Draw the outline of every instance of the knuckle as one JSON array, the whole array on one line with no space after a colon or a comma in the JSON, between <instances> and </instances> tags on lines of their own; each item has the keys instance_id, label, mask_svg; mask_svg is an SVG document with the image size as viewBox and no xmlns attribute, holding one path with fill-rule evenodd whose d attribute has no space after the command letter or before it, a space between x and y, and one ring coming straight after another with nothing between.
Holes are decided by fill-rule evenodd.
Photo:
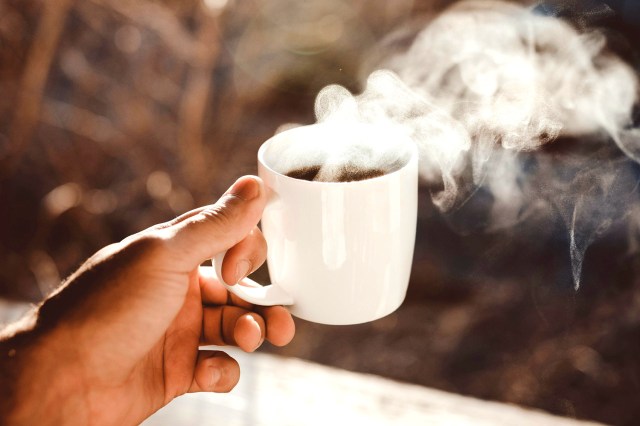
<instances>
[{"instance_id":1,"label":"knuckle","mask_svg":"<svg viewBox=\"0 0 640 426\"><path fill-rule=\"evenodd\" d=\"M167 242L162 233L158 232L150 232L139 235L135 238L130 240L123 249L131 256L135 258L149 256L157 256L167 251Z\"/></svg>"},{"instance_id":2,"label":"knuckle","mask_svg":"<svg viewBox=\"0 0 640 426\"><path fill-rule=\"evenodd\" d=\"M220 202L209 208L208 208L201 212L203 219L219 225L223 229L225 229L232 225L236 218L233 207L238 201L237 197L231 195L226 197Z\"/></svg>"}]
</instances>

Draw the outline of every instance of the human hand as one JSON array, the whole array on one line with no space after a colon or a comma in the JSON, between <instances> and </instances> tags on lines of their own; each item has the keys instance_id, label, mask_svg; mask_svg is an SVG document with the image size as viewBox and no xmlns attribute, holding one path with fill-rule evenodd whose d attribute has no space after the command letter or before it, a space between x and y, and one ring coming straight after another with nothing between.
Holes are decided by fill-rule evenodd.
<instances>
[{"instance_id":1,"label":"human hand","mask_svg":"<svg viewBox=\"0 0 640 426\"><path fill-rule=\"evenodd\" d=\"M228 248L222 272L225 282L236 282L263 264L266 253L266 244L257 225L265 204L265 190L258 177L245 177L238 180L216 204L191 211L170 222L152 227L99 251L74 273L59 290L41 305L33 329L2 343L2 350L13 344L25 349L13 357L19 371L11 418L14 424L136 424L183 393L207 391L224 392L233 388L239 379L239 365L224 352L199 350L199 345L236 345L248 352L257 349L265 338L275 345L286 345L294 336L294 324L289 312L282 307L255 307L229 294L216 279L212 268L198 265Z\"/></svg>"}]
</instances>

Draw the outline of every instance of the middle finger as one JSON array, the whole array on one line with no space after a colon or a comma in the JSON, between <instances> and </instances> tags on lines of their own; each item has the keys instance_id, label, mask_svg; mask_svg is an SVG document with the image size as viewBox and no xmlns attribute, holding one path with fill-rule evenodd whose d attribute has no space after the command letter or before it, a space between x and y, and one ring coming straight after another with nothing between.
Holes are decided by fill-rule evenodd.
<instances>
[{"instance_id":1,"label":"middle finger","mask_svg":"<svg viewBox=\"0 0 640 426\"><path fill-rule=\"evenodd\" d=\"M240 307L227 305L212 307L205 307L203 311L203 321L201 337L201 344L222 346L227 345L235 345L247 352L251 352L258 348L265 338L266 332L266 326L263 317L256 313Z\"/></svg>"}]
</instances>

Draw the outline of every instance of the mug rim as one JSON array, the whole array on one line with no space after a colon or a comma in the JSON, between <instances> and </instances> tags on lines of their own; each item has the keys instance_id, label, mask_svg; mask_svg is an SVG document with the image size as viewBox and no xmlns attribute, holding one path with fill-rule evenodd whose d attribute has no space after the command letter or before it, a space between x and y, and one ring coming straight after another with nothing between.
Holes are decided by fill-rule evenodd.
<instances>
[{"instance_id":1,"label":"mug rim","mask_svg":"<svg viewBox=\"0 0 640 426\"><path fill-rule=\"evenodd\" d=\"M412 143L403 142L404 145L408 147L409 157L405 164L393 171L380 176L359 180L343 182L329 181L312 181L291 177L277 171L270 166L265 160L266 152L273 140L283 134L305 128L320 126L324 127L336 125L332 123L315 123L311 124L303 125L287 129L272 136L260 145L257 157L259 164L271 173L283 179L300 183L306 185L316 185L320 184L331 185L350 185L365 184L368 182L384 179L402 172L414 163L418 161L418 151L416 143ZM375 126L381 124L371 123L353 123L353 125L368 126Z\"/></svg>"}]
</instances>

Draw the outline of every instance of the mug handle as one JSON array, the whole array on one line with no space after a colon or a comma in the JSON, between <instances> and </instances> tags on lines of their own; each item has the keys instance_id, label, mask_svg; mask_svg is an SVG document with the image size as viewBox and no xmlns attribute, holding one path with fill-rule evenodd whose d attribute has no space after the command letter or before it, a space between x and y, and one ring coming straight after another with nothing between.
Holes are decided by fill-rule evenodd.
<instances>
[{"instance_id":1,"label":"mug handle","mask_svg":"<svg viewBox=\"0 0 640 426\"><path fill-rule=\"evenodd\" d=\"M293 297L286 292L280 287L273 284L262 286L249 278L245 278L235 285L229 285L223 280L221 271L222 263L227 251L225 251L213 257L212 261L217 278L227 289L230 292L250 303L263 306L286 305L292 305L294 302ZM242 286L241 282L247 284Z\"/></svg>"}]
</instances>

